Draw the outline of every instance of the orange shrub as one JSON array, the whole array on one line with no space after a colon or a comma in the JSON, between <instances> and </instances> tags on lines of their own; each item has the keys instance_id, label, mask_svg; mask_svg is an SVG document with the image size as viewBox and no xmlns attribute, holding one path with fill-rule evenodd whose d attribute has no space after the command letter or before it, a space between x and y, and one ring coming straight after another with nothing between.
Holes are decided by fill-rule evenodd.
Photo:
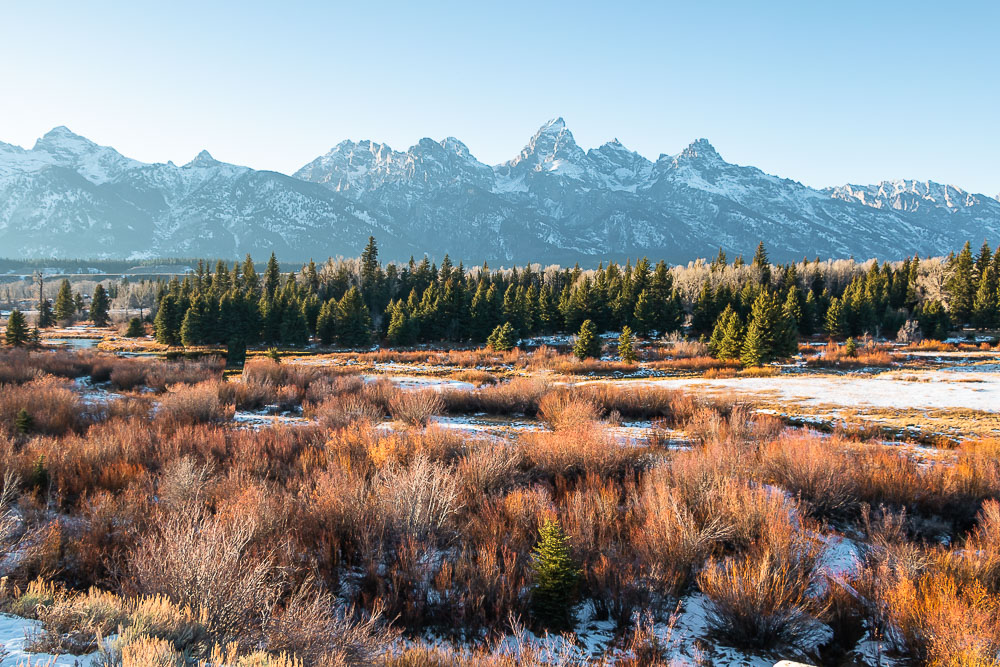
<instances>
[{"instance_id":1,"label":"orange shrub","mask_svg":"<svg viewBox=\"0 0 1000 667\"><path fill-rule=\"evenodd\" d=\"M0 389L0 432L14 433L16 416L22 409L26 411L33 422L30 432L57 435L80 430L88 420L88 416L78 394L71 390L66 382L52 377L44 377L19 385L8 385Z\"/></svg>"},{"instance_id":2,"label":"orange shrub","mask_svg":"<svg viewBox=\"0 0 1000 667\"><path fill-rule=\"evenodd\" d=\"M229 406L223 406L219 399L219 386L217 381L208 380L194 385L173 385L165 395L159 401L157 417L181 424L215 422L231 418L233 414L233 408Z\"/></svg>"}]
</instances>

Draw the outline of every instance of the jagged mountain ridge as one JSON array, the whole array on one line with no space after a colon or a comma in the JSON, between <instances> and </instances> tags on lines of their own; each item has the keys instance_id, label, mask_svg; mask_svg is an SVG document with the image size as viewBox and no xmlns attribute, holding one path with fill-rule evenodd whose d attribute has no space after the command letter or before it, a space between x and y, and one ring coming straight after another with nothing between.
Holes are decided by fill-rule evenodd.
<instances>
[{"instance_id":1,"label":"jagged mountain ridge","mask_svg":"<svg viewBox=\"0 0 1000 667\"><path fill-rule=\"evenodd\" d=\"M931 182L889 181L867 186L848 185L820 190L749 167L727 163L707 140L699 139L676 155L661 155L653 162L615 141L584 151L560 117L543 125L516 157L500 165L484 165L457 138L423 139L404 152L373 141L343 141L290 176L217 162L206 151L184 166L139 163L59 127L48 133L30 150L0 143L0 256L235 256L276 252L289 259L357 254L370 233L378 238L385 257L401 259L421 252L502 263L531 261L567 263L645 255L677 262L714 254L719 245L731 254L751 252L762 239L775 260L818 256L896 257L945 253L968 239L996 238L1000 229L1000 200Z\"/></svg>"},{"instance_id":2,"label":"jagged mountain ridge","mask_svg":"<svg viewBox=\"0 0 1000 667\"><path fill-rule=\"evenodd\" d=\"M343 252L359 252L369 234L390 238L385 221L357 208L355 204L319 185L274 172L256 170L216 161L204 150L187 165L147 164L126 158L112 148L100 146L59 126L42 137L30 151L0 143L0 255L20 257L101 257L204 256L236 257L249 252L259 255L275 251L286 256L297 256L321 237L343 239ZM399 253L417 250L408 246L398 248Z\"/></svg>"}]
</instances>

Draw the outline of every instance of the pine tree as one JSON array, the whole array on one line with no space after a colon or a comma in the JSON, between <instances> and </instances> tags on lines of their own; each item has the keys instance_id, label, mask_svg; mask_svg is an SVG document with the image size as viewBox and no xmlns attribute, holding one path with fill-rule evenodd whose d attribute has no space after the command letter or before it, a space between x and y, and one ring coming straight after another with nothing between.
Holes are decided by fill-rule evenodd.
<instances>
[{"instance_id":1,"label":"pine tree","mask_svg":"<svg viewBox=\"0 0 1000 667\"><path fill-rule=\"evenodd\" d=\"M322 345L331 345L334 341L336 337L337 303L332 299L323 304L318 315L316 325L316 333Z\"/></svg>"},{"instance_id":2,"label":"pine tree","mask_svg":"<svg viewBox=\"0 0 1000 667\"><path fill-rule=\"evenodd\" d=\"M699 293L693 306L691 328L695 334L706 334L711 331L713 327L718 314L713 292L707 279L703 284Z\"/></svg>"},{"instance_id":3,"label":"pine tree","mask_svg":"<svg viewBox=\"0 0 1000 667\"><path fill-rule=\"evenodd\" d=\"M280 269L274 253L272 252L267 265L264 276L264 284L263 288L265 297L273 299L280 285Z\"/></svg>"},{"instance_id":4,"label":"pine tree","mask_svg":"<svg viewBox=\"0 0 1000 667\"><path fill-rule=\"evenodd\" d=\"M50 300L46 298L42 298L39 302L39 313L37 325L40 328L45 328L52 327L55 323L55 317L52 311L52 306Z\"/></svg>"},{"instance_id":5,"label":"pine tree","mask_svg":"<svg viewBox=\"0 0 1000 667\"><path fill-rule=\"evenodd\" d=\"M760 241L756 250L752 265L758 271L761 285L768 286L771 280L771 269L768 257L763 241Z\"/></svg>"},{"instance_id":6,"label":"pine tree","mask_svg":"<svg viewBox=\"0 0 1000 667\"><path fill-rule=\"evenodd\" d=\"M943 340L948 337L952 323L948 313L939 301L934 300L927 303L917 312L917 317L923 336L928 339Z\"/></svg>"},{"instance_id":7,"label":"pine tree","mask_svg":"<svg viewBox=\"0 0 1000 667\"><path fill-rule=\"evenodd\" d=\"M639 294L637 298L633 316L636 329L640 335L647 336L655 330L656 314L655 310L649 290L642 290Z\"/></svg>"},{"instance_id":8,"label":"pine tree","mask_svg":"<svg viewBox=\"0 0 1000 667\"><path fill-rule=\"evenodd\" d=\"M128 327L125 333L125 337L132 338L137 338L145 335L145 329L141 321L138 317L132 317L129 322Z\"/></svg>"},{"instance_id":9,"label":"pine tree","mask_svg":"<svg viewBox=\"0 0 1000 667\"><path fill-rule=\"evenodd\" d=\"M185 347L189 347L203 343L205 341L203 317L204 303L203 298L199 296L194 299L185 314L179 331L180 341Z\"/></svg>"},{"instance_id":10,"label":"pine tree","mask_svg":"<svg viewBox=\"0 0 1000 667\"><path fill-rule=\"evenodd\" d=\"M524 320L524 315L520 308L523 303L523 299L519 301L515 285L512 282L505 291L503 299L503 316L506 322L509 322L514 328L518 335L523 335L527 333L525 329Z\"/></svg>"},{"instance_id":11,"label":"pine tree","mask_svg":"<svg viewBox=\"0 0 1000 667\"><path fill-rule=\"evenodd\" d=\"M241 273L242 287L244 292L249 296L254 298L259 297L260 283L260 279L256 271L254 261L248 252L244 261Z\"/></svg>"},{"instance_id":12,"label":"pine tree","mask_svg":"<svg viewBox=\"0 0 1000 667\"><path fill-rule=\"evenodd\" d=\"M337 308L338 314L336 326L338 341L342 346L351 347L358 347L367 345L371 342L372 324L368 310L357 287L351 287L340 300Z\"/></svg>"},{"instance_id":13,"label":"pine tree","mask_svg":"<svg viewBox=\"0 0 1000 667\"><path fill-rule=\"evenodd\" d=\"M845 335L847 331L847 327L844 316L844 308L842 299L834 297L826 311L824 330L830 337L839 337Z\"/></svg>"},{"instance_id":14,"label":"pine tree","mask_svg":"<svg viewBox=\"0 0 1000 667\"><path fill-rule=\"evenodd\" d=\"M108 325L110 301L106 290L99 282L95 288L92 297L90 309L90 318L96 327L104 327Z\"/></svg>"},{"instance_id":15,"label":"pine tree","mask_svg":"<svg viewBox=\"0 0 1000 667\"><path fill-rule=\"evenodd\" d=\"M598 334L596 325L592 320L588 319L583 322L577 335L573 351L574 355L579 359L594 358L598 358L601 356L602 344Z\"/></svg>"},{"instance_id":16,"label":"pine tree","mask_svg":"<svg viewBox=\"0 0 1000 667\"><path fill-rule=\"evenodd\" d=\"M309 327L303 310L296 302L292 301L283 308L282 319L279 328L279 334L281 342L286 345L299 346L306 345L309 341Z\"/></svg>"},{"instance_id":17,"label":"pine tree","mask_svg":"<svg viewBox=\"0 0 1000 667\"><path fill-rule=\"evenodd\" d=\"M15 419L15 430L19 433L23 435L29 434L34 428L34 419L25 408L21 408L18 412Z\"/></svg>"},{"instance_id":18,"label":"pine tree","mask_svg":"<svg viewBox=\"0 0 1000 667\"><path fill-rule=\"evenodd\" d=\"M950 262L949 275L945 286L948 297L948 308L952 321L960 326L969 322L974 302L977 286L975 279L974 268L970 245L967 241L960 253Z\"/></svg>"},{"instance_id":19,"label":"pine tree","mask_svg":"<svg viewBox=\"0 0 1000 667\"><path fill-rule=\"evenodd\" d=\"M799 322L802 312L797 287L793 285L789 290L781 311L776 340L776 355L786 357L795 355L798 351Z\"/></svg>"},{"instance_id":20,"label":"pine tree","mask_svg":"<svg viewBox=\"0 0 1000 667\"><path fill-rule=\"evenodd\" d=\"M844 347L844 352L847 356L852 358L857 356L857 343L853 337L849 337L846 341Z\"/></svg>"},{"instance_id":21,"label":"pine tree","mask_svg":"<svg viewBox=\"0 0 1000 667\"><path fill-rule=\"evenodd\" d=\"M156 316L154 319L154 329L157 342L166 345L176 345L180 339L180 334L179 329L174 325L178 315L179 305L175 296L169 292L160 299Z\"/></svg>"},{"instance_id":22,"label":"pine tree","mask_svg":"<svg viewBox=\"0 0 1000 667\"><path fill-rule=\"evenodd\" d=\"M416 338L414 328L404 302L397 301L390 305L391 310L389 323L387 331L387 337L390 343L397 346L404 346L412 344Z\"/></svg>"},{"instance_id":23,"label":"pine tree","mask_svg":"<svg viewBox=\"0 0 1000 667\"><path fill-rule=\"evenodd\" d=\"M993 254L988 242L984 239L983 243L977 256L974 265L975 278L977 282L981 279L987 267L992 264Z\"/></svg>"},{"instance_id":24,"label":"pine tree","mask_svg":"<svg viewBox=\"0 0 1000 667\"><path fill-rule=\"evenodd\" d=\"M762 365L774 359L778 352L778 348L776 339L780 320L780 312L775 299L769 290L763 289L754 302L746 332L741 350L740 359L743 364L749 367Z\"/></svg>"},{"instance_id":25,"label":"pine tree","mask_svg":"<svg viewBox=\"0 0 1000 667\"><path fill-rule=\"evenodd\" d=\"M806 294L803 304L802 311L802 316L799 322L799 331L802 336L810 336L816 331L816 322L818 314L818 304L814 292L809 289Z\"/></svg>"},{"instance_id":26,"label":"pine tree","mask_svg":"<svg viewBox=\"0 0 1000 667\"><path fill-rule=\"evenodd\" d=\"M69 322L73 320L76 309L69 281L64 279L61 284L55 303L55 316L57 321L62 323Z\"/></svg>"},{"instance_id":27,"label":"pine tree","mask_svg":"<svg viewBox=\"0 0 1000 667\"><path fill-rule=\"evenodd\" d=\"M517 342L516 334L513 325L509 322L505 322L503 325L497 326L487 339L487 346L492 350L498 352L506 352L512 350L515 346Z\"/></svg>"},{"instance_id":28,"label":"pine tree","mask_svg":"<svg viewBox=\"0 0 1000 667\"><path fill-rule=\"evenodd\" d=\"M14 308L9 315L5 332L5 339L7 344L12 346L19 347L24 346L28 341L29 335L26 318L20 310Z\"/></svg>"},{"instance_id":29,"label":"pine tree","mask_svg":"<svg viewBox=\"0 0 1000 667\"><path fill-rule=\"evenodd\" d=\"M539 329L544 333L548 333L560 329L562 325L561 316L558 306L557 300L551 286L546 285L539 291L538 306Z\"/></svg>"},{"instance_id":30,"label":"pine tree","mask_svg":"<svg viewBox=\"0 0 1000 667\"><path fill-rule=\"evenodd\" d=\"M377 244L374 237L370 236L367 244L360 257L362 286L367 290L375 282L379 268Z\"/></svg>"},{"instance_id":31,"label":"pine tree","mask_svg":"<svg viewBox=\"0 0 1000 667\"><path fill-rule=\"evenodd\" d=\"M738 313L728 304L718 319L709 343L710 352L717 358L725 360L739 359L742 342L742 325Z\"/></svg>"},{"instance_id":32,"label":"pine tree","mask_svg":"<svg viewBox=\"0 0 1000 667\"><path fill-rule=\"evenodd\" d=\"M622 362L629 364L634 364L637 360L637 356L633 346L633 333L629 326L624 326L619 337L618 346L618 353Z\"/></svg>"},{"instance_id":33,"label":"pine tree","mask_svg":"<svg viewBox=\"0 0 1000 667\"><path fill-rule=\"evenodd\" d=\"M991 261L985 268L981 276L973 304L972 317L973 326L979 329L990 329L997 325L997 281L994 276L994 269Z\"/></svg>"},{"instance_id":34,"label":"pine tree","mask_svg":"<svg viewBox=\"0 0 1000 667\"><path fill-rule=\"evenodd\" d=\"M572 604L575 598L579 572L571 556L568 539L557 521L546 519L540 528L539 540L532 552L532 564L533 582L531 592L531 607L532 615L541 627L552 630L559 630L569 628L573 622Z\"/></svg>"}]
</instances>

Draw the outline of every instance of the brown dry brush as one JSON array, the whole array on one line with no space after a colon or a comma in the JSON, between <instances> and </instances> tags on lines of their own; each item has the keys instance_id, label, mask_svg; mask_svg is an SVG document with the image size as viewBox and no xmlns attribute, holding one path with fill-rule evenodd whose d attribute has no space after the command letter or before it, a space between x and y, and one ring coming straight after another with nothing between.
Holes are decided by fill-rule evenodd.
<instances>
[{"instance_id":1,"label":"brown dry brush","mask_svg":"<svg viewBox=\"0 0 1000 667\"><path fill-rule=\"evenodd\" d=\"M554 428L505 440L478 438L423 423L442 409L436 393L404 392L390 382L255 360L240 383L204 377L212 362L131 361L116 368L160 387L152 399L137 395L67 417L80 398L60 377L92 371L95 358L25 353L0 389L0 404L10 420L26 399L42 407L37 433L0 432L0 470L12 480L0 503L7 545L17 543L21 556L9 582L22 585L40 574L81 590L95 584L131 603L113 603L99 592L71 603L39 605L40 594L11 602L24 612L52 608L45 621L53 647L80 626L80 646L119 620L130 627L139 607L168 609L180 631L129 630L116 655L175 657L188 635L204 656L264 650L306 664L429 663L507 664L494 652L407 651L385 658L386 625L417 634L428 628L460 636L509 632L507 618L529 617L530 557L542 521L555 518L564 527L581 574L579 593L627 634L639 610L652 609L664 619L684 595L703 594L720 642L763 650L804 642L823 618L844 638L851 624L880 632L902 653L936 664L974 664L995 650L996 595L1000 595L1000 449L993 440L965 444L955 452L955 465L921 466L901 452L871 442L794 432L734 401L697 402L685 394L641 384L554 386L526 378L439 396L444 410L538 414ZM820 587L817 535L825 531L822 521L862 534L867 546L858 572ZM684 428L695 445L688 451L617 444L600 421L616 414ZM317 424L243 431L226 423L234 407L297 402ZM385 430L375 426L389 414L418 425ZM647 635L634 655L659 656ZM97 607L108 611L87 626L82 620Z\"/></svg>"}]
</instances>

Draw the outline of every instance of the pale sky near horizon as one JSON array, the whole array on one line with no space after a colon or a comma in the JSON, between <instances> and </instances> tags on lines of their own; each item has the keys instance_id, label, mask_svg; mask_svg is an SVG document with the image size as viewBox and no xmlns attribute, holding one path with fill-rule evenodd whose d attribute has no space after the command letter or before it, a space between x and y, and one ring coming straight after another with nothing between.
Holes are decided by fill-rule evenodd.
<instances>
[{"instance_id":1,"label":"pale sky near horizon","mask_svg":"<svg viewBox=\"0 0 1000 667\"><path fill-rule=\"evenodd\" d=\"M7 2L0 2L0 140L30 148L37 137L58 124L141 161L185 163L205 148L219 160L290 173L343 139L374 139L402 151L423 137L457 136L482 161L493 164L513 158L542 123L561 115L584 150L614 138L649 158L679 151L696 138L707 137L725 158L818 187L901 178L931 179L994 196L1000 193L1000 41L997 37L1000 2L582 2L191 2Z\"/></svg>"}]
</instances>

